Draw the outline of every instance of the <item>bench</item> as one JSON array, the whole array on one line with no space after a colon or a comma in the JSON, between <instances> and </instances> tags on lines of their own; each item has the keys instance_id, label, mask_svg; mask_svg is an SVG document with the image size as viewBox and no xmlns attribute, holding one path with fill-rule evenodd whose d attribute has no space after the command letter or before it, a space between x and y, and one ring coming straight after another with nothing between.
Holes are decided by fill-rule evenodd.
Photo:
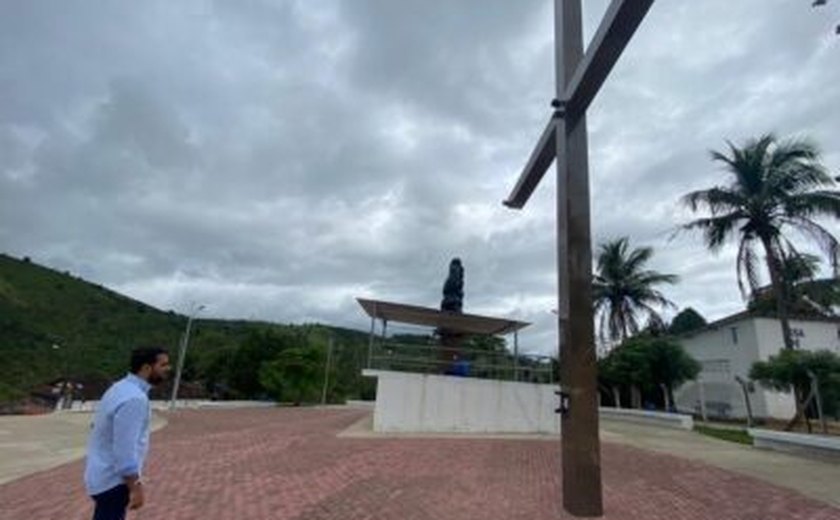
<instances>
[{"instance_id":1,"label":"bench","mask_svg":"<svg viewBox=\"0 0 840 520\"><path fill-rule=\"evenodd\" d=\"M667 427L671 428L689 430L693 430L693 420L692 415L644 410L601 407L599 411L601 419L631 422L653 426Z\"/></svg>"},{"instance_id":2,"label":"bench","mask_svg":"<svg viewBox=\"0 0 840 520\"><path fill-rule=\"evenodd\" d=\"M754 440L754 446L761 448L806 456L823 460L829 459L840 462L840 438L822 435L806 434L759 429L748 429L748 433Z\"/></svg>"}]
</instances>

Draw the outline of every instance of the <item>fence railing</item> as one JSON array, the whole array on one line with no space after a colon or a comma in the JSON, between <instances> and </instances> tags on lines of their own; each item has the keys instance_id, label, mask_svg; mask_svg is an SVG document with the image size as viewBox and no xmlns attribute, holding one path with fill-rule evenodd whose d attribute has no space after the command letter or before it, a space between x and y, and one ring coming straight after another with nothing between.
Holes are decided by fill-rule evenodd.
<instances>
[{"instance_id":1,"label":"fence railing","mask_svg":"<svg viewBox=\"0 0 840 520\"><path fill-rule=\"evenodd\" d=\"M535 355L515 355L507 350L494 351L472 348L455 348L438 344L420 344L400 343L386 340L376 343L372 348L368 368L418 373L451 375L455 376L551 384L556 381L556 362L552 357Z\"/></svg>"}]
</instances>

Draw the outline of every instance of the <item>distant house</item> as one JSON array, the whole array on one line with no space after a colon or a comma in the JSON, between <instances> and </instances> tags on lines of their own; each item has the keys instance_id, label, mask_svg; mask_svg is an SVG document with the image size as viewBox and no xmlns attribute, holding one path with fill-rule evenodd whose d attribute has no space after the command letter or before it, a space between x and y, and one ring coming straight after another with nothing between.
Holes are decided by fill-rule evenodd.
<instances>
[{"instance_id":1,"label":"distant house","mask_svg":"<svg viewBox=\"0 0 840 520\"><path fill-rule=\"evenodd\" d=\"M699 412L701 392L704 396L708 415L722 417L746 417L747 413L742 390L734 377L739 376L747 380L751 366L755 361L766 360L784 348L781 325L778 319L764 317L745 311L711 323L701 329L683 335L678 339L684 349L701 364L702 370L697 380L682 385L675 393L676 406L682 410ZM810 318L790 320L795 348L809 350L827 350L840 353L840 319L836 318ZM788 419L796 412L793 394L767 390L757 384L749 395L754 417Z\"/></svg>"}]
</instances>

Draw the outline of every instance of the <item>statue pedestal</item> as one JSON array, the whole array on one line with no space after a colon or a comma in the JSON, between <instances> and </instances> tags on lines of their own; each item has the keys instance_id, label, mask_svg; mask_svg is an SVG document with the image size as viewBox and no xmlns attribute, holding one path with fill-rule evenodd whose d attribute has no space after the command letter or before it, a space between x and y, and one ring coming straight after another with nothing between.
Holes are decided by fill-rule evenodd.
<instances>
[{"instance_id":1,"label":"statue pedestal","mask_svg":"<svg viewBox=\"0 0 840 520\"><path fill-rule=\"evenodd\" d=\"M560 434L560 418L554 411L557 405L556 385L538 384L448 376L365 369L362 375L377 378L377 394L374 412L374 432L476 433L495 434Z\"/></svg>"}]
</instances>

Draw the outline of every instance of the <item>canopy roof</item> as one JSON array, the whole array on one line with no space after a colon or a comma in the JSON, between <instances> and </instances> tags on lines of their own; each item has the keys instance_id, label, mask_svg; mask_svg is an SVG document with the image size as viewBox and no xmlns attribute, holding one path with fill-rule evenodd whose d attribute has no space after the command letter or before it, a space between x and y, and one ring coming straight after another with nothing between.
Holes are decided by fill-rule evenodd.
<instances>
[{"instance_id":1,"label":"canopy roof","mask_svg":"<svg viewBox=\"0 0 840 520\"><path fill-rule=\"evenodd\" d=\"M433 327L455 333L487 335L503 335L515 332L531 324L515 320L446 311L426 307L376 300L357 298L358 302L369 316L393 322L404 323Z\"/></svg>"}]
</instances>

